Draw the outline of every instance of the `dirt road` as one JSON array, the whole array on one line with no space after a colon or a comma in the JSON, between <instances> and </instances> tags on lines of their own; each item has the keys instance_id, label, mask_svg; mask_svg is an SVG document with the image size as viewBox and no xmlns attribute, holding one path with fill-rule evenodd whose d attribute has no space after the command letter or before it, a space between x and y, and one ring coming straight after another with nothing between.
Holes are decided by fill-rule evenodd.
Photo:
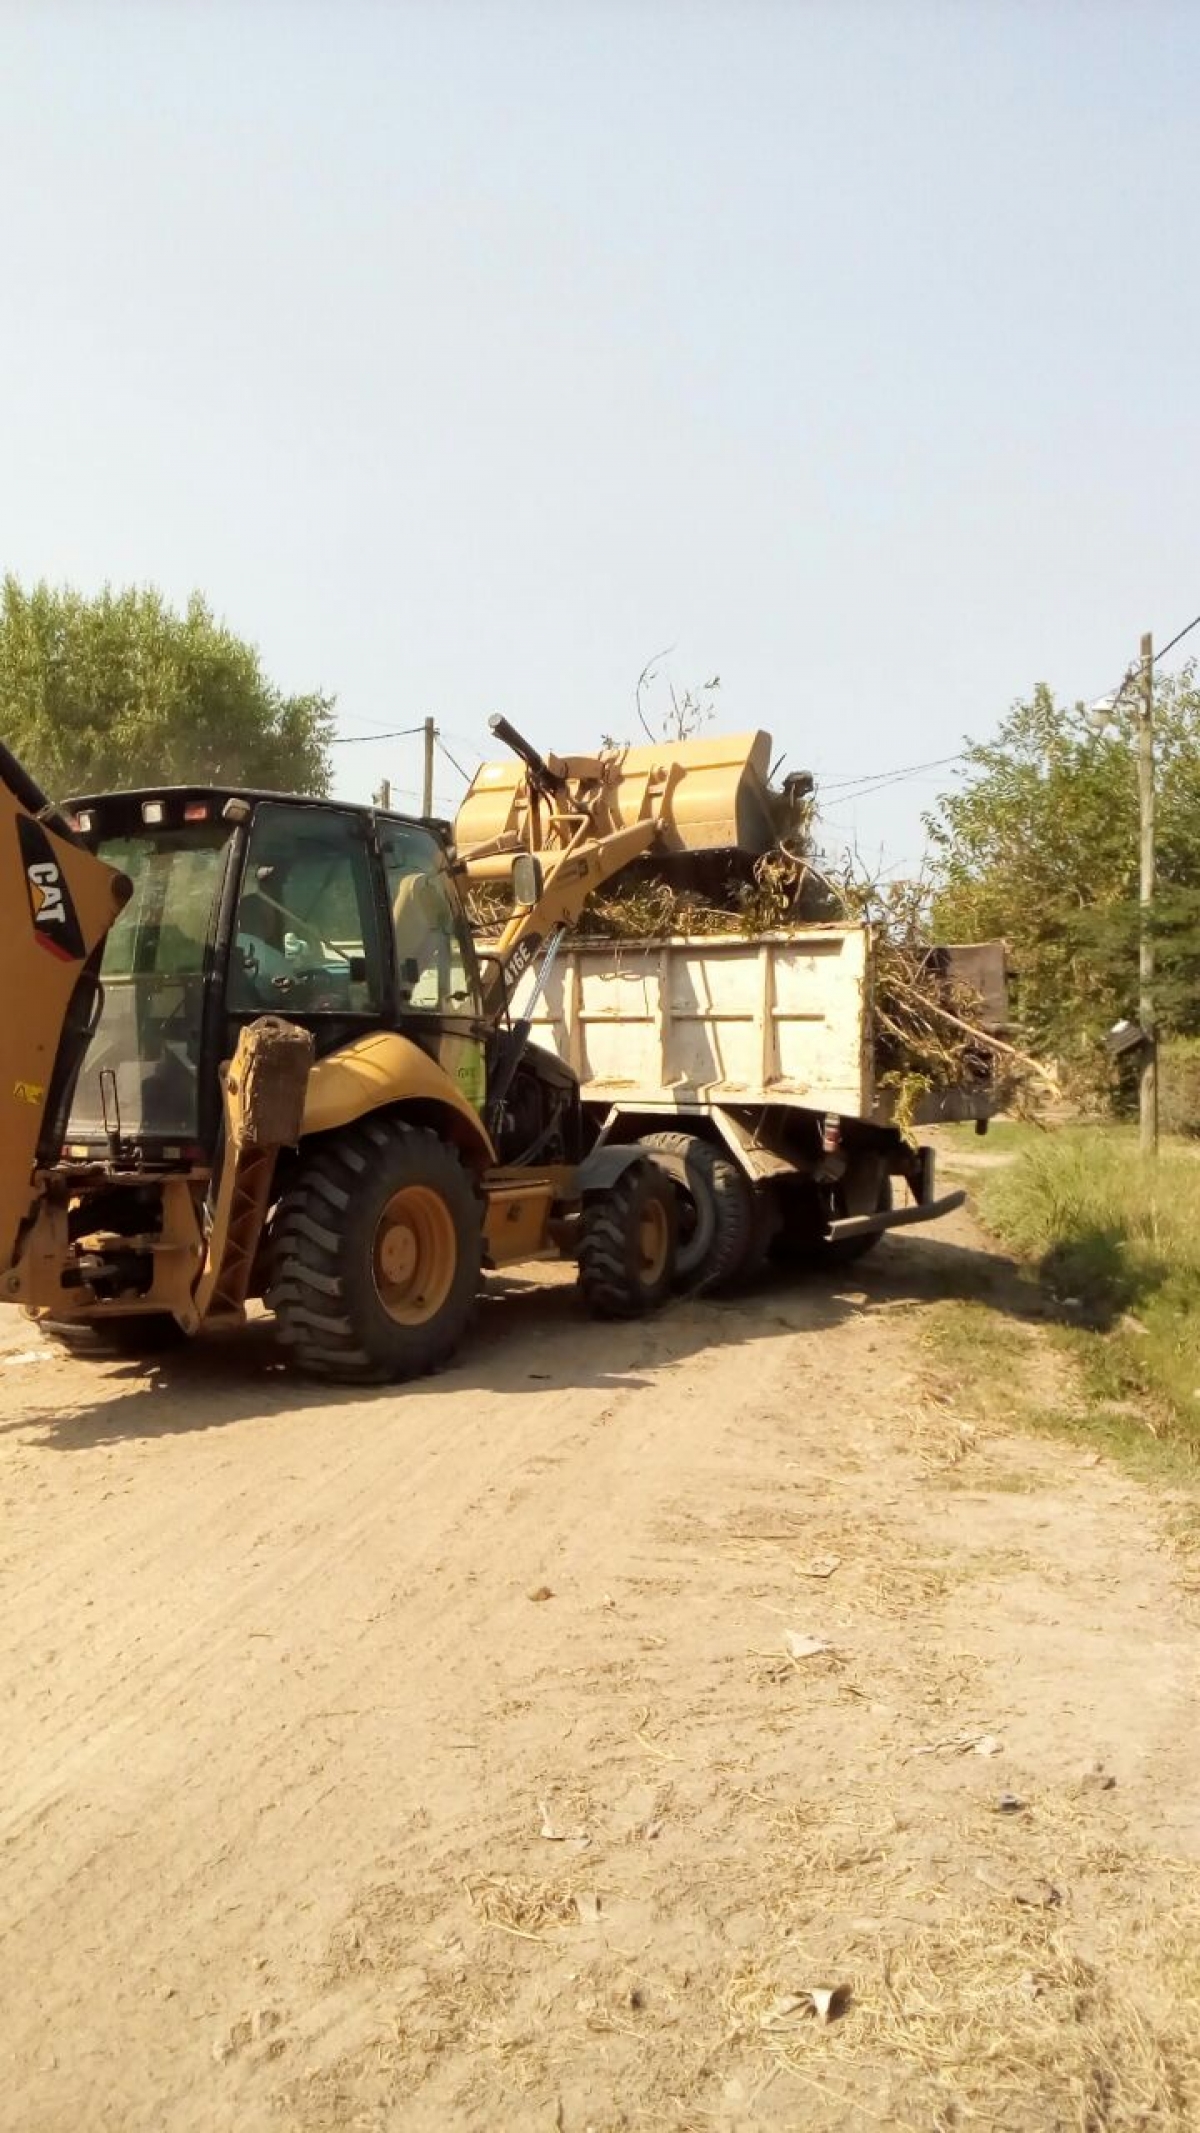
<instances>
[{"instance_id":1,"label":"dirt road","mask_svg":"<svg viewBox=\"0 0 1200 2133\"><path fill-rule=\"evenodd\" d=\"M1072 1445L980 1430L921 1337L933 1299L948 1287L982 1292L1039 1366L1040 1327L1014 1318L1013 1289L962 1220L931 1237L892 1240L846 1284L778 1285L737 1303L682 1303L653 1324L613 1331L579 1316L565 1272L495 1290L463 1365L416 1390L360 1395L314 1390L279 1368L261 1327L148 1372L42 1357L20 1323L0 1327L3 1731L0 2123L26 2133L220 2133L261 2128L655 2129L994 2126L1093 2129L1194 2123L1200 1855L1194 1608L1154 1497Z\"/></svg>"}]
</instances>

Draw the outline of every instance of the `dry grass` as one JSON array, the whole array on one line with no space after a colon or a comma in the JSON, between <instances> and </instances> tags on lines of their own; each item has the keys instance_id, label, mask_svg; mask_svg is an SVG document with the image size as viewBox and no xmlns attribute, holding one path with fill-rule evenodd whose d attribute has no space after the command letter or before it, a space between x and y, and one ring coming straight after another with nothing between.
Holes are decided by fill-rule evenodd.
<instances>
[{"instance_id":1,"label":"dry grass","mask_svg":"<svg viewBox=\"0 0 1200 2133\"><path fill-rule=\"evenodd\" d=\"M440 1946L420 1957L379 1902L357 1921L357 1960L373 1968L368 1994L387 2012L358 2085L340 2073L306 2126L405 2123L407 2099L420 2096L412 2124L608 2125L625 2133L710 2133L737 2124L838 2133L853 2125L903 2133L1182 2133L1200 2120L1200 1864L1167 1859L1143 1839L1146 1792L1124 1772L1117 1788L1068 1777L1052 1743L1024 1741L987 1665L960 1645L978 1596L963 1581L1019 1578L1053 1596L1061 1566L1023 1525L991 1520L950 1539L950 1508L930 1501L930 1478L965 1470L989 1493L1008 1411L1044 1386L1041 1337L1020 1324L990 1345L971 1319L961 1346L906 1379L869 1442L892 1460L876 1483L871 1462L803 1495L785 1477L675 1521L662 1543L700 1567L688 1606L722 1594L704 1641L708 1671L676 1679L669 1639L661 1662L627 1680L600 1672L608 1716L559 1766L524 1771L523 1796L551 1795L555 1827L590 1832L586 1855L549 1850L524 1809L456 1858L457 1911L443 1914ZM996 1400L961 1412L966 1358L1003 1367ZM821 1634L835 1648L797 1659L785 1649L788 1632ZM660 1584L645 1579L638 1595L657 1610ZM985 1734L1001 1737L995 1755L970 1752ZM1179 1547L1195 1543L1182 1506Z\"/></svg>"},{"instance_id":2,"label":"dry grass","mask_svg":"<svg viewBox=\"0 0 1200 2133\"><path fill-rule=\"evenodd\" d=\"M846 1981L814 1974L800 1946L781 1951L772 1964L743 1963L731 1979L726 2001L734 2033L800 2077L816 2075L830 2087L847 2064L882 2064L907 2073L894 2124L908 2105L924 2124L978 2123L1004 2128L1059 2127L1094 2133L1151 2125L1189 2127L1192 2102L1198 2098L1196 2048L1182 2024L1166 2036L1127 1995L1075 1951L1053 1914L992 1904L922 1925L859 1954ZM844 2015L824 2025L801 2007L782 2017L775 2011L815 1985L849 1987Z\"/></svg>"},{"instance_id":3,"label":"dry grass","mask_svg":"<svg viewBox=\"0 0 1200 2133\"><path fill-rule=\"evenodd\" d=\"M726 2050L746 2049L806 2082L819 2081L829 2124L857 2096L886 2090L889 2125L1071 2128L1073 2133L1120 2133L1141 2126L1189 2127L1200 2110L1200 2035L1194 2018L1200 1973L1200 1871L1140 1853L1094 1796L1060 1792L1009 1818L980 1800L931 1857L920 1820L898 1804L881 1816L877 1798L841 1796L823 1804L754 1798L770 1835L772 1939L733 1967L725 1991ZM1112 1876L1145 1893L1122 1914L1113 1910ZM840 1994L825 2022L807 1995Z\"/></svg>"},{"instance_id":4,"label":"dry grass","mask_svg":"<svg viewBox=\"0 0 1200 2133\"><path fill-rule=\"evenodd\" d=\"M983 1196L984 1219L1018 1252L1034 1264L1075 1330L1067 1335L1094 1401L1092 1428L1138 1462L1195 1482L1200 1448L1200 1167L1193 1144L1164 1144L1157 1161L1146 1161L1127 1133L1095 1127L1046 1135L988 1179Z\"/></svg>"},{"instance_id":5,"label":"dry grass","mask_svg":"<svg viewBox=\"0 0 1200 2133\"><path fill-rule=\"evenodd\" d=\"M532 1882L489 1876L467 1884L467 1893L478 1915L487 1925L524 1939L544 1942L554 1932L579 1921L583 1900L571 1886L557 1882Z\"/></svg>"},{"instance_id":6,"label":"dry grass","mask_svg":"<svg viewBox=\"0 0 1200 2133\"><path fill-rule=\"evenodd\" d=\"M608 1845L587 1868L587 1886L494 1873L464 1882L468 1916L432 1949L377 1895L357 1922L356 1945L390 2011L358 2053L286 2092L295 2124L310 2128L385 2122L430 2082L463 2068L482 2109L504 2092L528 2097L531 2126L594 2050L602 2050L608 2094L638 2101L613 2123L659 2129L719 2125L729 2087L750 2096L769 2084L780 2113L763 2124L904 2129L992 2128L998 2133L1118 2133L1154 2127L1178 2133L1200 2121L1200 1866L1165 1859L1140 1843L1120 1793L1084 1783L1047 1789L1002 1812L999 1766L966 1756L907 1763L897 1756L854 1783L832 1770L818 1797L737 1787L734 1755L726 1795L729 1849L708 1855L703 1875L662 1882L657 1899L671 1917L706 1910L739 1922L740 1954L718 1932L697 1967L660 1957L624 1913L646 1852ZM655 1738L648 1712L638 1710L636 1733Z\"/></svg>"}]
</instances>

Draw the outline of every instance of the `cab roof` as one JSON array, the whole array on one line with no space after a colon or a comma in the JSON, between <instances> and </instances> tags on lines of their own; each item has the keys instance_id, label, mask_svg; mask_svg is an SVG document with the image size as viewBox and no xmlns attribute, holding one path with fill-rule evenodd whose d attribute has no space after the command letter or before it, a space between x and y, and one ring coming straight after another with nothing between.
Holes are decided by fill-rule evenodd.
<instances>
[{"instance_id":1,"label":"cab roof","mask_svg":"<svg viewBox=\"0 0 1200 2133\"><path fill-rule=\"evenodd\" d=\"M452 827L441 817L425 817L363 803L233 784L219 785L188 784L128 788L71 797L61 804L68 816L91 810L100 814L114 811L123 817L130 810L139 816L145 803L162 802L167 811L167 822L183 822L185 807L206 805L210 811L209 819L218 820L227 801L237 800L252 808L262 803L281 804L369 819L392 820L425 829L446 842Z\"/></svg>"}]
</instances>

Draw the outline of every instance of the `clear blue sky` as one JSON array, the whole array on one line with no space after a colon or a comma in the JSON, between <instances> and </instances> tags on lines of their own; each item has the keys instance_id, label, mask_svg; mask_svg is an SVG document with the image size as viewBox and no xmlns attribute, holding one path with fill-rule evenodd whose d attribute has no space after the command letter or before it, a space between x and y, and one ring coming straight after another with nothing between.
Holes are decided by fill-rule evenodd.
<instances>
[{"instance_id":1,"label":"clear blue sky","mask_svg":"<svg viewBox=\"0 0 1200 2133\"><path fill-rule=\"evenodd\" d=\"M327 4L1 0L0 139L4 235L0 359L0 564L26 579L153 580L178 600L199 586L287 689L333 689L345 734L436 715L464 762L499 708L548 745L584 747L634 727L633 680L665 644L679 685L721 674L721 724L770 727L792 762L842 780L950 754L1041 678L1068 697L1097 694L1121 675L1143 627L1165 636L1200 609L1197 472L1200 359L1200 8L1141 1L957 0L955 5L587 0L327 0ZM829 841L851 832L898 867L913 864L936 774L858 802L828 788ZM414 743L339 749L341 789L416 782ZM443 762L438 797L452 803L459 783Z\"/></svg>"}]
</instances>

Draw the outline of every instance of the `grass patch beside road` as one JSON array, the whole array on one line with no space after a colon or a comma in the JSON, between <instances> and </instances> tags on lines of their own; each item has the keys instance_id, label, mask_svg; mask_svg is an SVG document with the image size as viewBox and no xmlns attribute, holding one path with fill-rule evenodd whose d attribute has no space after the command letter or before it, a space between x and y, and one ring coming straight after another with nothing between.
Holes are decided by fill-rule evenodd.
<instances>
[{"instance_id":1,"label":"grass patch beside road","mask_svg":"<svg viewBox=\"0 0 1200 2133\"><path fill-rule=\"evenodd\" d=\"M1027 1262L1032 1262L1075 1330L1069 1338L1092 1398L1120 1412L1141 1405L1135 1426L1194 1454L1200 1452L1200 1161L1186 1144L1166 1145L1156 1163L1142 1158L1131 1136L1101 1128L1079 1128L1041 1135L987 1179L980 1197L981 1213L989 1228Z\"/></svg>"}]
</instances>

